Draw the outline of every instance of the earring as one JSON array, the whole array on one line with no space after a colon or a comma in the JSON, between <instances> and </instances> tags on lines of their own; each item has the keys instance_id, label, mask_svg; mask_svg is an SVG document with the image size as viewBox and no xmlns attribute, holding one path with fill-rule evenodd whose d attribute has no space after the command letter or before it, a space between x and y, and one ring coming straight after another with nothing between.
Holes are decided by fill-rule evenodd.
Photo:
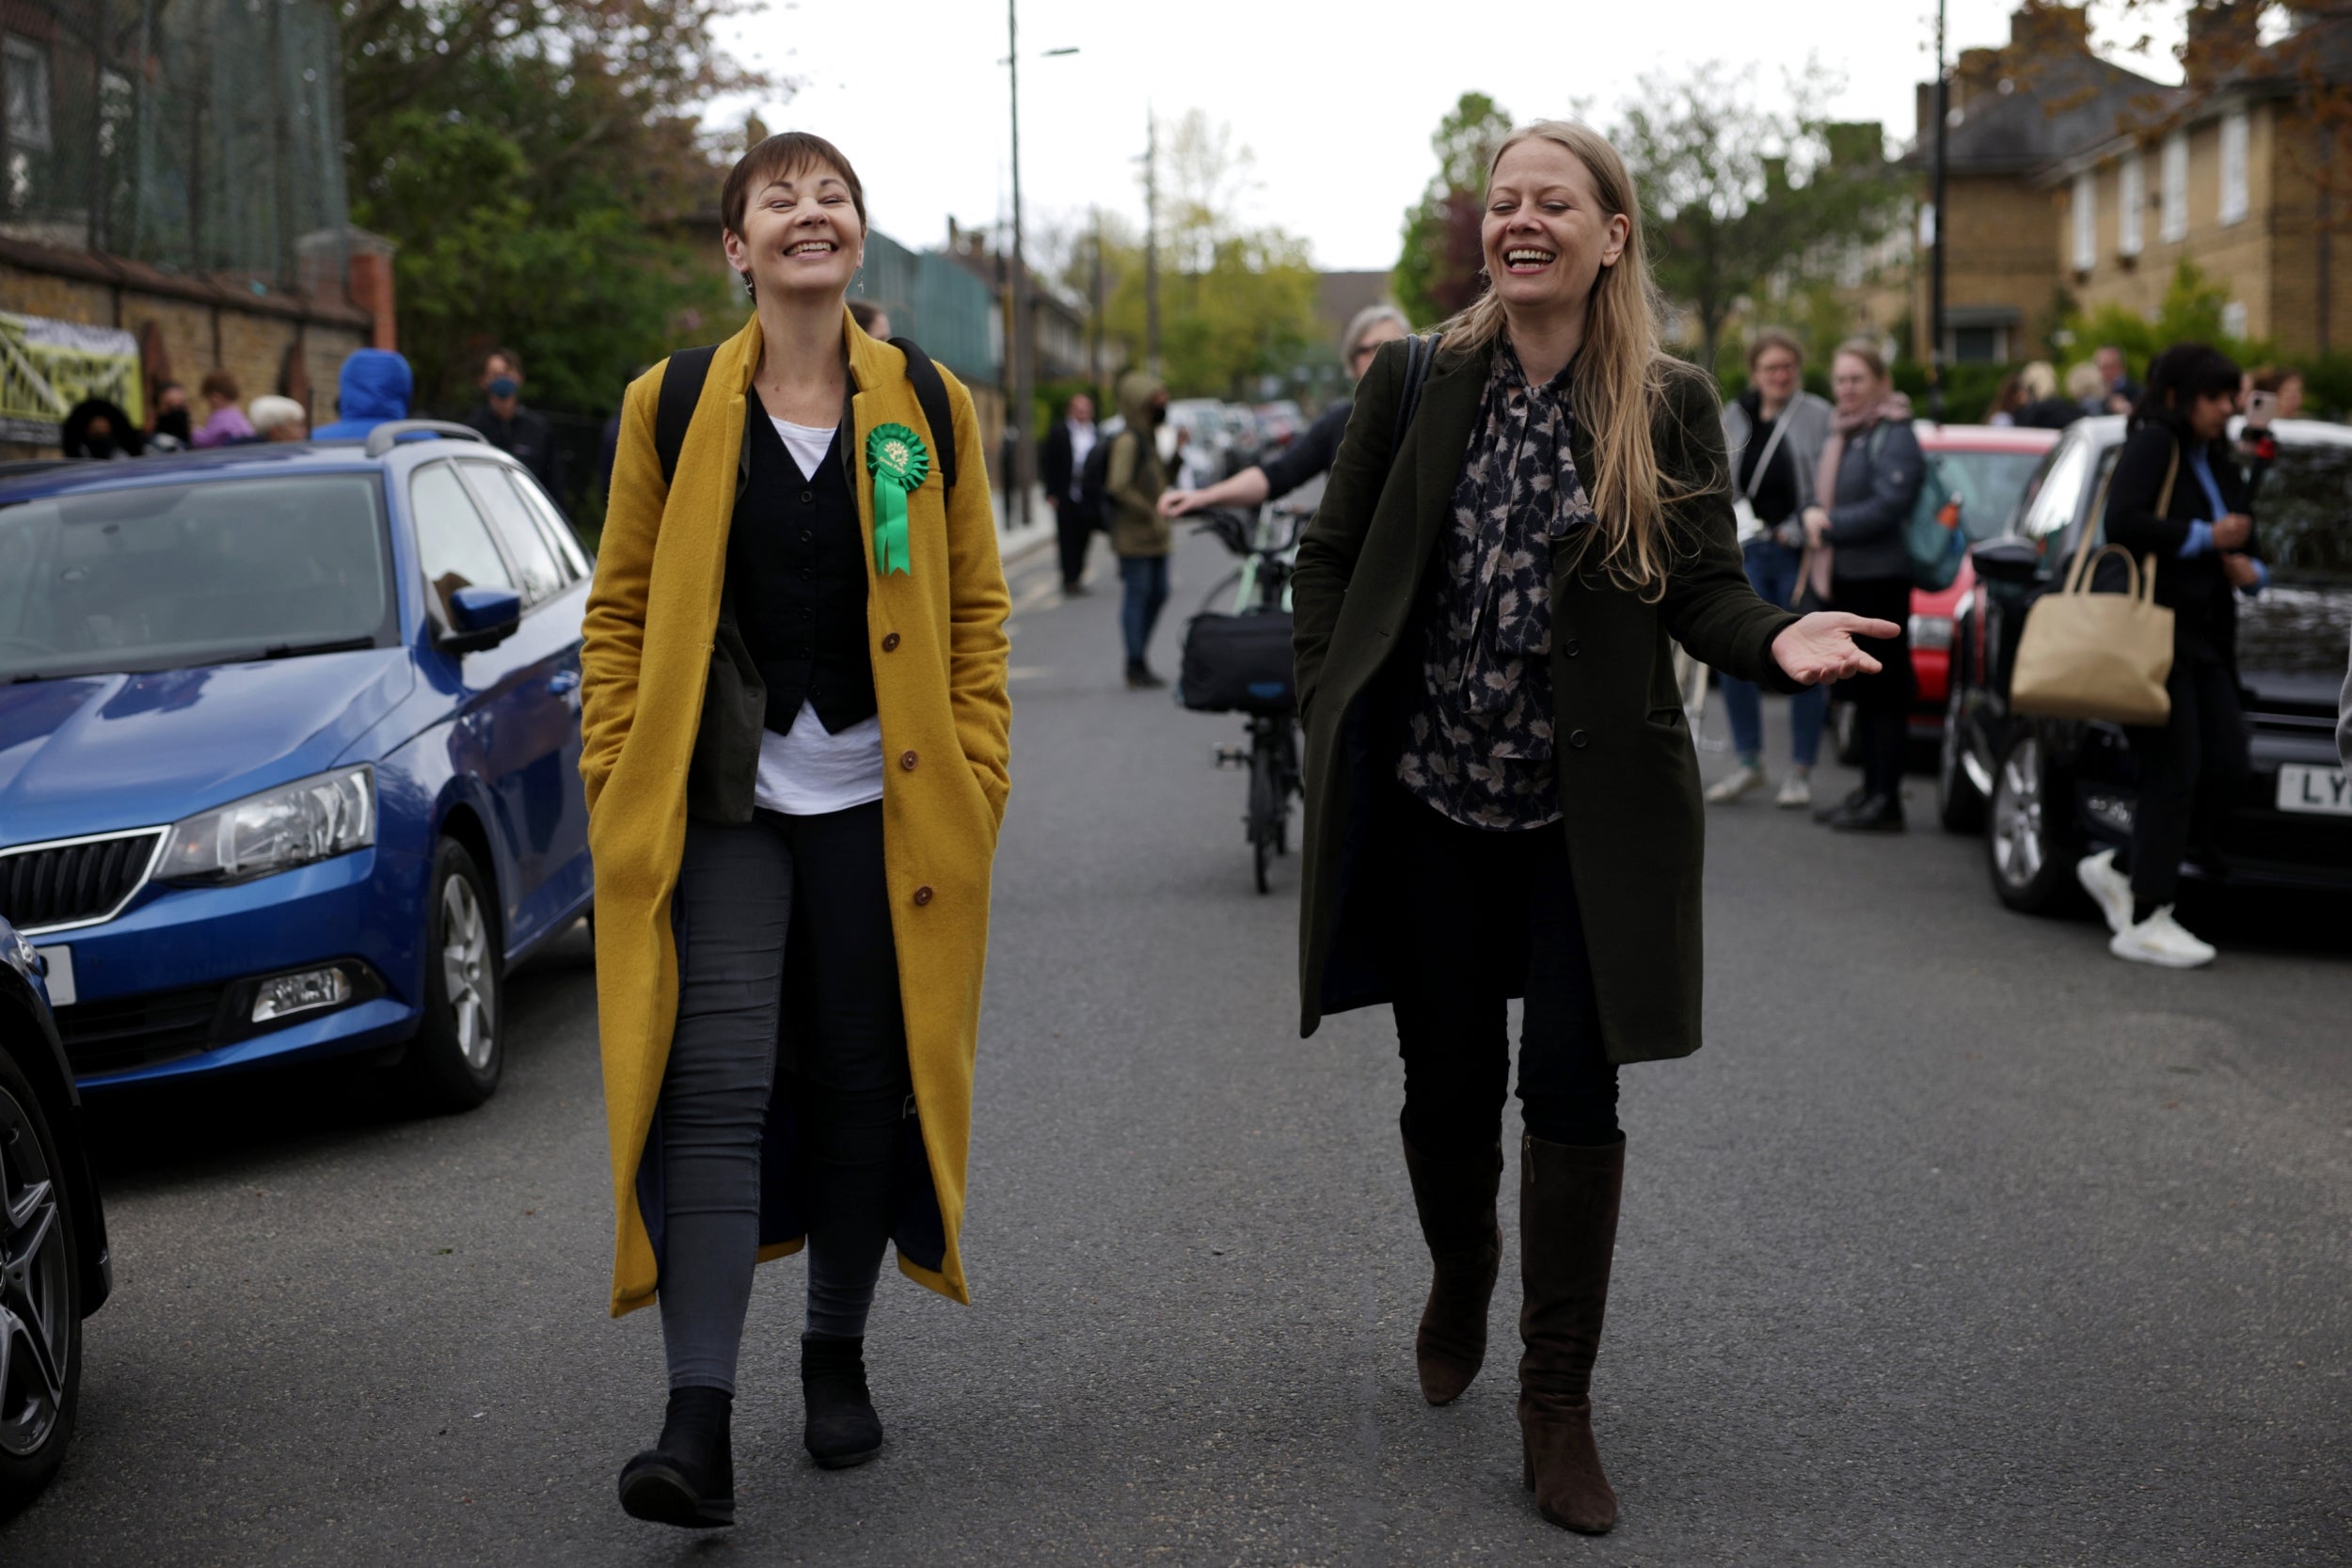
<instances>
[{"instance_id":1,"label":"earring","mask_svg":"<svg viewBox=\"0 0 2352 1568\"><path fill-rule=\"evenodd\" d=\"M740 275L746 297L755 297L755 287L752 276L748 271Z\"/></svg>"}]
</instances>

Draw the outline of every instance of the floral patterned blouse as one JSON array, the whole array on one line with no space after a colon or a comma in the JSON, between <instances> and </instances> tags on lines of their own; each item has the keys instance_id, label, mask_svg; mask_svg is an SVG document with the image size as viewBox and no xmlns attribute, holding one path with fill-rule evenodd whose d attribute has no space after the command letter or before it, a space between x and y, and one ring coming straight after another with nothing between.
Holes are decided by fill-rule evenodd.
<instances>
[{"instance_id":1,"label":"floral patterned blouse","mask_svg":"<svg viewBox=\"0 0 2352 1568\"><path fill-rule=\"evenodd\" d=\"M1597 519L1571 453L1567 369L1542 388L1530 388L1516 353L1504 340L1495 349L1477 422L1453 498L1453 515L1423 616L1422 677L1408 698L1396 776L1406 791L1457 823L1493 831L1529 831L1562 819L1554 766L1549 591L1554 546Z\"/></svg>"}]
</instances>

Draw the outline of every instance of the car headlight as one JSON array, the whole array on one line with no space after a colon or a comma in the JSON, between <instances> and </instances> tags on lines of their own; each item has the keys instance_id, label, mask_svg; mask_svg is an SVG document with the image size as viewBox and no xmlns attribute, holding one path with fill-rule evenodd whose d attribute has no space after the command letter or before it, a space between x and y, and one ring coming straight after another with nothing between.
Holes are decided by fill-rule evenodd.
<instances>
[{"instance_id":1,"label":"car headlight","mask_svg":"<svg viewBox=\"0 0 2352 1568\"><path fill-rule=\"evenodd\" d=\"M154 877L159 880L226 883L248 880L369 847L375 841L375 808L372 768L364 765L331 771L257 794L185 819L174 825Z\"/></svg>"},{"instance_id":2,"label":"car headlight","mask_svg":"<svg viewBox=\"0 0 2352 1568\"><path fill-rule=\"evenodd\" d=\"M1951 648L1953 638L1953 620L1947 616L1915 614L1909 616L1909 638L1913 648L1931 651L1944 651Z\"/></svg>"}]
</instances>

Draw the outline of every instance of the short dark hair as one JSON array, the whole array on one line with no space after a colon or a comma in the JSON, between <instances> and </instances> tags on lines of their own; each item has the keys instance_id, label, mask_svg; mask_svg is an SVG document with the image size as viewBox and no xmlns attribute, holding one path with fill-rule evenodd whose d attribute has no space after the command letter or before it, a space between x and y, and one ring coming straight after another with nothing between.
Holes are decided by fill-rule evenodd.
<instances>
[{"instance_id":1,"label":"short dark hair","mask_svg":"<svg viewBox=\"0 0 2352 1568\"><path fill-rule=\"evenodd\" d=\"M740 236L751 195L772 181L820 166L838 174L847 186L863 231L868 227L861 182L846 157L829 140L807 132L787 132L769 136L746 152L728 174L722 192L722 220L726 230Z\"/></svg>"},{"instance_id":2,"label":"short dark hair","mask_svg":"<svg viewBox=\"0 0 2352 1568\"><path fill-rule=\"evenodd\" d=\"M848 309L860 328L870 333L876 321L886 313L884 307L869 299L858 298L848 301Z\"/></svg>"},{"instance_id":3,"label":"short dark hair","mask_svg":"<svg viewBox=\"0 0 2352 1568\"><path fill-rule=\"evenodd\" d=\"M1803 346L1792 333L1775 326L1767 326L1757 330L1751 339L1746 351L1746 364L1751 374L1765 353L1775 350L1787 351L1802 368L1804 356Z\"/></svg>"},{"instance_id":4,"label":"short dark hair","mask_svg":"<svg viewBox=\"0 0 2352 1568\"><path fill-rule=\"evenodd\" d=\"M2185 420L2189 404L2201 398L2238 394L2244 379L2240 367L2225 354L2208 344L2191 341L2175 344L2159 353L2150 363L2143 395L2134 412L2134 421L2154 420L2177 426Z\"/></svg>"},{"instance_id":5,"label":"short dark hair","mask_svg":"<svg viewBox=\"0 0 2352 1568\"><path fill-rule=\"evenodd\" d=\"M2288 381L2303 379L2302 372L2291 367L2278 366L2264 366L2251 372L2252 385L2255 389L2275 393L2282 390Z\"/></svg>"},{"instance_id":6,"label":"short dark hair","mask_svg":"<svg viewBox=\"0 0 2352 1568\"><path fill-rule=\"evenodd\" d=\"M486 372L492 359L502 359L507 362L516 379L519 381L524 378L523 365L518 354L510 348L497 345L485 352L482 357L481 366Z\"/></svg>"},{"instance_id":7,"label":"short dark hair","mask_svg":"<svg viewBox=\"0 0 2352 1568\"><path fill-rule=\"evenodd\" d=\"M223 397L232 402L239 401L241 397L240 388L234 377L224 369L216 368L205 373L199 385L199 395Z\"/></svg>"}]
</instances>

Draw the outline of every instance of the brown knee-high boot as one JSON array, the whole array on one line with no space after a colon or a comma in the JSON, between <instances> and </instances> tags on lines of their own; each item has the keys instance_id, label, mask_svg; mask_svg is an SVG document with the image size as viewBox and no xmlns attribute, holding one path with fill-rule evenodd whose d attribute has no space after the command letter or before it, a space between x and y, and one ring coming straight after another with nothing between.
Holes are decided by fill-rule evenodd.
<instances>
[{"instance_id":1,"label":"brown knee-high boot","mask_svg":"<svg viewBox=\"0 0 2352 1568\"><path fill-rule=\"evenodd\" d=\"M1623 1180L1624 1143L1590 1148L1554 1144L1528 1136L1523 1139L1521 1173L1522 1271L1524 1293L1518 1415L1522 1430L1526 1484L1534 1489L1541 1514L1555 1525L1584 1533L1606 1533L1616 1520L1616 1497L1603 1472L1591 1426L1590 1384L1602 1329Z\"/></svg>"},{"instance_id":2,"label":"brown knee-high boot","mask_svg":"<svg viewBox=\"0 0 2352 1568\"><path fill-rule=\"evenodd\" d=\"M1421 1386L1428 1402L1438 1406L1456 1399L1479 1371L1486 1349L1488 1310L1499 1272L1501 1239L1496 1206L1502 1161L1499 1143L1470 1154L1439 1158L1422 1153L1406 1138L1403 1145L1422 1232L1434 1264L1433 1281L1417 1334L1415 1347Z\"/></svg>"}]
</instances>

